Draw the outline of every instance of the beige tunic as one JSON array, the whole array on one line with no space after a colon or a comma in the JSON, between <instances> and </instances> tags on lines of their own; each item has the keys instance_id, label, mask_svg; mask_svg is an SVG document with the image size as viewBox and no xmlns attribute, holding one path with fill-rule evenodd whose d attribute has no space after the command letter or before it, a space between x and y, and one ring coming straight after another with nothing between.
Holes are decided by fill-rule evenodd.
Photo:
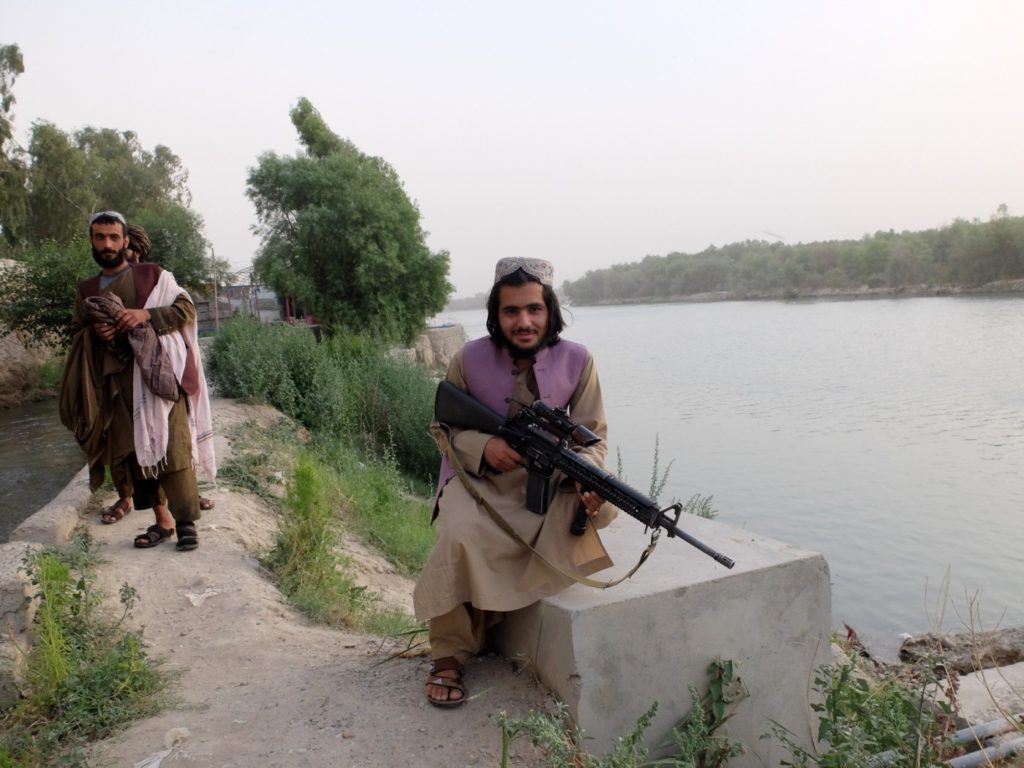
<instances>
[{"instance_id":1,"label":"beige tunic","mask_svg":"<svg viewBox=\"0 0 1024 768\"><path fill-rule=\"evenodd\" d=\"M550 568L499 527L469 493L458 476L446 484L438 500L437 541L414 589L414 608L419 621L441 616L466 602L478 609L505 612L519 609L570 586L573 581ZM499 474L483 462L483 448L492 435L474 430L454 430L452 440L455 453L476 489L525 541L556 567L583 577L612 564L592 524L581 537L573 536L569 529L580 499L573 484L556 472L557 490L546 515L536 515L525 508L527 470L523 468ZM600 444L577 451L593 463L604 466L607 427L599 383L592 358L588 359L569 405L570 417L602 438ZM530 403L538 398L532 367L518 374L512 400ZM461 351L449 367L447 381L466 390ZM618 511L607 503L596 518L597 528L607 525ZM510 404L510 415L521 406Z\"/></svg>"}]
</instances>

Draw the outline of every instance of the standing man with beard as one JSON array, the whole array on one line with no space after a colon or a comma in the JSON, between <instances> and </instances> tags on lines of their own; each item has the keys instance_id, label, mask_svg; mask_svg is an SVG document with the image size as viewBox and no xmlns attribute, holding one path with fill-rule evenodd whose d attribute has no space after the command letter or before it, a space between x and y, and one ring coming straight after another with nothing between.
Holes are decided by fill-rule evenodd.
<instances>
[{"instance_id":1,"label":"standing man with beard","mask_svg":"<svg viewBox=\"0 0 1024 768\"><path fill-rule=\"evenodd\" d=\"M437 523L437 541L413 591L417 619L428 620L433 662L426 686L427 699L436 706L456 706L465 702L467 694L462 678L464 661L484 648L486 630L499 622L502 614L531 604L574 583L567 571L584 577L612 564L595 530L610 523L616 510L593 492L582 492L576 484L556 474L550 483L554 493L544 516L526 510L527 473L521 457L500 437L469 429L444 430L435 422L432 429L443 454L434 512ZM487 306L487 336L468 342L452 361L446 379L499 413L513 415L521 406L540 399L551 407L568 408L572 419L601 437L601 443L577 451L592 463L603 467L607 427L599 383L592 358L585 346L559 338L565 324L553 286L553 265L541 259L511 258L499 260ZM570 534L570 525L581 502L594 523L579 537ZM532 549L527 548L499 526L493 516L501 517Z\"/></svg>"},{"instance_id":2,"label":"standing man with beard","mask_svg":"<svg viewBox=\"0 0 1024 768\"><path fill-rule=\"evenodd\" d=\"M102 483L104 466L123 466L133 479L135 508L154 510L155 523L133 540L137 548L150 548L177 534L177 550L188 551L199 546L195 522L200 516L195 467L214 471L208 400L195 335L196 310L187 292L179 287L171 273L154 264L130 264L126 261L127 225L121 213L108 211L93 215L89 227L93 256L102 272L78 284L74 310L74 335L62 381L61 417L86 452L90 467L90 486L94 491Z\"/></svg>"}]
</instances>

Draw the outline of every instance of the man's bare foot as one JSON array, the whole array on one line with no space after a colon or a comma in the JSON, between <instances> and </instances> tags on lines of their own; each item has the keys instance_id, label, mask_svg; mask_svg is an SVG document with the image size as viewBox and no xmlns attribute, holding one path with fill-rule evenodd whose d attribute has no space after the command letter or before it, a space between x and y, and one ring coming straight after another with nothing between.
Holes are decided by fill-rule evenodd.
<instances>
[{"instance_id":1,"label":"man's bare foot","mask_svg":"<svg viewBox=\"0 0 1024 768\"><path fill-rule=\"evenodd\" d=\"M431 704L441 707L453 707L463 704L466 699L466 691L462 679L462 665L453 657L443 657L433 662L426 686L426 696Z\"/></svg>"},{"instance_id":2,"label":"man's bare foot","mask_svg":"<svg viewBox=\"0 0 1024 768\"><path fill-rule=\"evenodd\" d=\"M165 529L175 529L175 521L166 505L156 505L153 509L156 519L156 525Z\"/></svg>"},{"instance_id":3,"label":"man's bare foot","mask_svg":"<svg viewBox=\"0 0 1024 768\"><path fill-rule=\"evenodd\" d=\"M117 522L132 511L132 502L130 498L125 499L120 499L101 513L101 521L105 524L112 524Z\"/></svg>"}]
</instances>

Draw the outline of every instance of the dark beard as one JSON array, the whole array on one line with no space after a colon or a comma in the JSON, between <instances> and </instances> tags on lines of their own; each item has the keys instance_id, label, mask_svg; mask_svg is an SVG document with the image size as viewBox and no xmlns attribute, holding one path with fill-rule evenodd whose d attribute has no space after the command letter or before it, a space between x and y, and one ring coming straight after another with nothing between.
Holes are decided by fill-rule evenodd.
<instances>
[{"instance_id":1,"label":"dark beard","mask_svg":"<svg viewBox=\"0 0 1024 768\"><path fill-rule=\"evenodd\" d=\"M527 359L535 357L542 349L548 345L548 341L545 337L537 344L529 348L521 348L513 344L506 338L502 335L503 344L509 352L511 357L515 360L522 359Z\"/></svg>"},{"instance_id":2,"label":"dark beard","mask_svg":"<svg viewBox=\"0 0 1024 768\"><path fill-rule=\"evenodd\" d=\"M116 252L116 258L109 258L103 255L110 251L100 251L94 247L92 249L92 255L97 264L104 269L112 269L117 267L124 263L126 258L126 249L123 248Z\"/></svg>"}]
</instances>

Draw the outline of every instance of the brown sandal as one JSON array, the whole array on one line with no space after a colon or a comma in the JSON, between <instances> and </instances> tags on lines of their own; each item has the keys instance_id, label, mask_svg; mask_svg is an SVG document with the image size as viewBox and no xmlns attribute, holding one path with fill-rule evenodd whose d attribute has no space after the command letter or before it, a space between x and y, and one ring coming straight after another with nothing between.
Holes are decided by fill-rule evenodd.
<instances>
[{"instance_id":1,"label":"brown sandal","mask_svg":"<svg viewBox=\"0 0 1024 768\"><path fill-rule=\"evenodd\" d=\"M116 503L110 506L101 513L100 518L104 524L112 524L120 521L121 519L132 511L132 506L130 502L119 499Z\"/></svg>"},{"instance_id":2,"label":"brown sandal","mask_svg":"<svg viewBox=\"0 0 1024 768\"><path fill-rule=\"evenodd\" d=\"M440 707L454 707L462 705L467 699L467 692L462 679L463 666L453 657L442 657L432 663L429 676L426 685L446 688L448 698L441 700L434 699L426 692L427 699L432 705ZM451 671L456 672L452 677L444 676L439 673ZM460 698L452 699L451 694L458 691Z\"/></svg>"}]
</instances>

